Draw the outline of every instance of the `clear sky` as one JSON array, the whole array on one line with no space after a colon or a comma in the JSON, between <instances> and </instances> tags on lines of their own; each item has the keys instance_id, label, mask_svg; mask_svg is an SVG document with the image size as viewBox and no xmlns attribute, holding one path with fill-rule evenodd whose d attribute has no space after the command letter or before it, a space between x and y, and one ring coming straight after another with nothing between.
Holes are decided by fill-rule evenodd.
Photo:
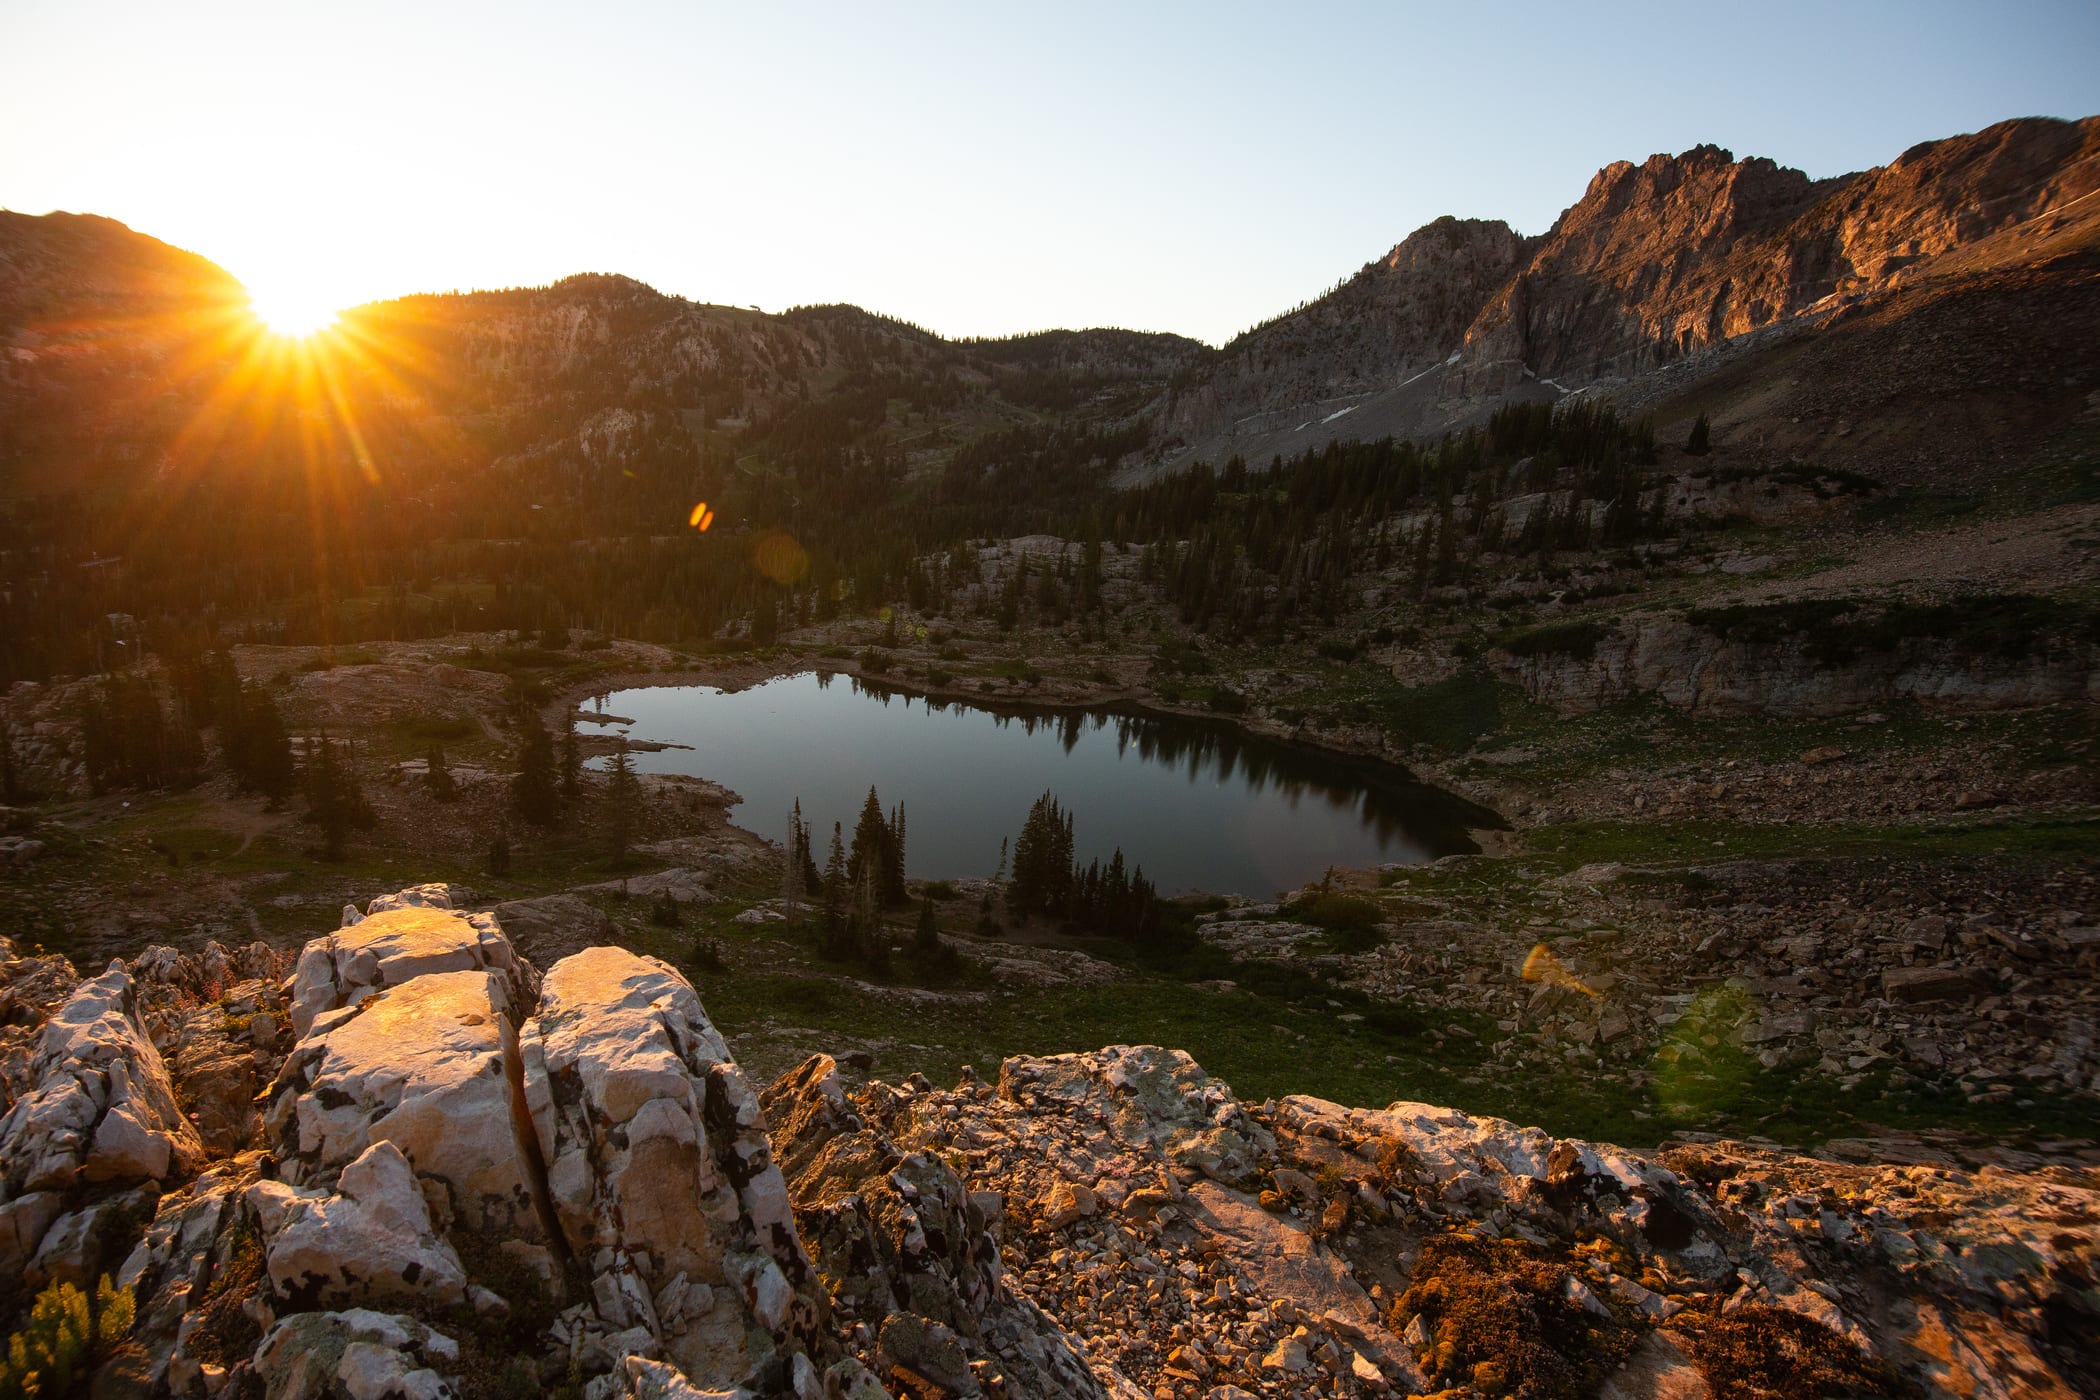
<instances>
[{"instance_id":1,"label":"clear sky","mask_svg":"<svg viewBox=\"0 0 2100 1400\"><path fill-rule=\"evenodd\" d=\"M1541 232L1604 163L1711 142L1825 175L1886 162L1911 144L2016 116L2100 113L2100 1L1940 3L1184 5L1076 4L527 3L0 0L0 207L100 212L216 260L263 294L343 305L412 291L544 283L576 271L620 271L693 299L764 306L846 300L957 336L1108 323L1221 339L1320 292L1438 214L1490 216Z\"/></svg>"}]
</instances>

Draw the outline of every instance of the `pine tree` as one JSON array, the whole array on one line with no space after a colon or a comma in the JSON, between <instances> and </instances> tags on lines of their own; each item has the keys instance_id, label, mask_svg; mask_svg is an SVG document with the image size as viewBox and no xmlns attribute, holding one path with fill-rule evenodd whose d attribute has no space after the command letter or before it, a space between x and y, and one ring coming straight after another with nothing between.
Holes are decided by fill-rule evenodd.
<instances>
[{"instance_id":1,"label":"pine tree","mask_svg":"<svg viewBox=\"0 0 2100 1400\"><path fill-rule=\"evenodd\" d=\"M867 971L886 976L890 967L889 934L880 917L879 867L871 863L855 883L855 900L852 943L859 962Z\"/></svg>"},{"instance_id":2,"label":"pine tree","mask_svg":"<svg viewBox=\"0 0 2100 1400\"><path fill-rule=\"evenodd\" d=\"M901 801L892 811L886 824L881 869L881 895L886 906L895 907L908 903L909 895L906 882L905 859L906 819Z\"/></svg>"},{"instance_id":3,"label":"pine tree","mask_svg":"<svg viewBox=\"0 0 2100 1400\"><path fill-rule=\"evenodd\" d=\"M512 782L512 803L519 814L531 824L544 828L555 826L558 815L558 797L553 744L537 711L527 708L519 713L520 738L517 756L519 770Z\"/></svg>"},{"instance_id":4,"label":"pine tree","mask_svg":"<svg viewBox=\"0 0 2100 1400\"><path fill-rule=\"evenodd\" d=\"M230 704L230 712L221 724L222 745L228 766L241 790L261 793L274 809L295 791L298 779L288 735L273 698L265 688L252 683L242 687Z\"/></svg>"},{"instance_id":5,"label":"pine tree","mask_svg":"<svg viewBox=\"0 0 2100 1400\"><path fill-rule=\"evenodd\" d=\"M922 899L920 914L913 936L912 949L915 956L922 958L938 954L943 945L940 940L933 901L930 896Z\"/></svg>"},{"instance_id":6,"label":"pine tree","mask_svg":"<svg viewBox=\"0 0 2100 1400\"><path fill-rule=\"evenodd\" d=\"M563 802L574 803L581 795L581 763L575 719L573 711L566 716L560 755L560 794Z\"/></svg>"},{"instance_id":7,"label":"pine tree","mask_svg":"<svg viewBox=\"0 0 2100 1400\"><path fill-rule=\"evenodd\" d=\"M866 877L880 900L884 893L886 867L889 861L890 829L884 817L876 789L871 785L856 823L847 870L849 880L857 888Z\"/></svg>"},{"instance_id":8,"label":"pine tree","mask_svg":"<svg viewBox=\"0 0 2100 1400\"><path fill-rule=\"evenodd\" d=\"M797 797L792 808L783 866L782 903L788 925L791 930L798 924L801 904L809 889L805 883L805 863L808 859L808 838Z\"/></svg>"},{"instance_id":9,"label":"pine tree","mask_svg":"<svg viewBox=\"0 0 2100 1400\"><path fill-rule=\"evenodd\" d=\"M452 802L459 796L456 784L447 766L442 746L434 744L427 751L425 759L426 766L425 783L434 798L442 802Z\"/></svg>"},{"instance_id":10,"label":"pine tree","mask_svg":"<svg viewBox=\"0 0 2100 1400\"><path fill-rule=\"evenodd\" d=\"M609 770L605 827L609 854L615 864L623 863L627 856L639 815L640 790L626 742L623 738L617 747Z\"/></svg>"},{"instance_id":11,"label":"pine tree","mask_svg":"<svg viewBox=\"0 0 2100 1400\"><path fill-rule=\"evenodd\" d=\"M829 854L821 882L822 904L819 949L821 956L842 961L850 952L852 938L847 919L846 905L848 886L847 867L841 826L835 822Z\"/></svg>"},{"instance_id":12,"label":"pine tree","mask_svg":"<svg viewBox=\"0 0 2100 1400\"><path fill-rule=\"evenodd\" d=\"M1685 451L1690 455L1706 455L1710 450L1711 427L1708 415L1703 412L1696 416L1685 446Z\"/></svg>"},{"instance_id":13,"label":"pine tree","mask_svg":"<svg viewBox=\"0 0 2100 1400\"><path fill-rule=\"evenodd\" d=\"M376 823L376 815L364 795L354 770L354 754L347 742L340 746L323 734L307 742L303 790L308 807L306 819L321 828L324 858L332 861L342 859L348 834L352 829L368 829Z\"/></svg>"}]
</instances>

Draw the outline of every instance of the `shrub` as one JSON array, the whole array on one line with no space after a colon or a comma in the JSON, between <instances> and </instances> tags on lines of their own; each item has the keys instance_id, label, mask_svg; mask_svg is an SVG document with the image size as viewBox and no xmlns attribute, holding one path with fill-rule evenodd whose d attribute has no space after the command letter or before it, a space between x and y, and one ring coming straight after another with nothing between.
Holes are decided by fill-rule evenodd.
<instances>
[{"instance_id":1,"label":"shrub","mask_svg":"<svg viewBox=\"0 0 2100 1400\"><path fill-rule=\"evenodd\" d=\"M1244 695L1228 687L1219 686L1212 689L1207 702L1209 709L1216 713L1229 714L1242 714L1248 710L1248 701Z\"/></svg>"},{"instance_id":2,"label":"shrub","mask_svg":"<svg viewBox=\"0 0 2100 1400\"><path fill-rule=\"evenodd\" d=\"M129 1332L135 1315L131 1290L115 1288L104 1274L93 1298L69 1283L52 1284L36 1297L25 1326L9 1339L5 1356L0 1358L0 1400L65 1396L80 1379Z\"/></svg>"},{"instance_id":3,"label":"shrub","mask_svg":"<svg viewBox=\"0 0 2100 1400\"><path fill-rule=\"evenodd\" d=\"M1686 1347L1718 1395L1755 1400L1779 1400L1783 1397L1821 1395L1905 1396L1919 1393L1886 1363L1866 1357L1852 1342L1813 1319L1789 1309L1754 1304L1690 1327Z\"/></svg>"},{"instance_id":4,"label":"shrub","mask_svg":"<svg viewBox=\"0 0 2100 1400\"><path fill-rule=\"evenodd\" d=\"M1567 1294L1571 1269L1542 1259L1528 1244L1448 1234L1424 1243L1410 1285L1392 1309L1391 1320L1397 1333L1418 1313L1428 1325L1433 1341L1420 1363L1431 1379L1447 1386L1470 1383L1491 1395L1521 1395L1542 1400L1571 1400L1594 1393L1631 1350L1635 1334L1616 1319L1597 1317Z\"/></svg>"},{"instance_id":5,"label":"shrub","mask_svg":"<svg viewBox=\"0 0 2100 1400\"><path fill-rule=\"evenodd\" d=\"M1445 680L1389 692L1380 700L1378 717L1389 734L1402 743L1421 743L1448 753L1462 752L1480 739L1503 728L1501 695L1492 677L1482 668L1470 667Z\"/></svg>"},{"instance_id":6,"label":"shrub","mask_svg":"<svg viewBox=\"0 0 2100 1400\"><path fill-rule=\"evenodd\" d=\"M1281 911L1285 918L1325 929L1338 935L1338 940L1347 951L1365 951L1379 942L1380 907L1376 902L1363 896L1334 891L1318 891L1285 904Z\"/></svg>"}]
</instances>

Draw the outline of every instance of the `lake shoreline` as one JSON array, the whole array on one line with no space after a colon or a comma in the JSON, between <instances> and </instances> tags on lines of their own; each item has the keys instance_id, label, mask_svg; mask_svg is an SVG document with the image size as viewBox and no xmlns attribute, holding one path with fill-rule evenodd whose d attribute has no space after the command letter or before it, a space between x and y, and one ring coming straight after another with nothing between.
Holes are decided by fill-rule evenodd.
<instances>
[{"instance_id":1,"label":"lake shoreline","mask_svg":"<svg viewBox=\"0 0 2100 1400\"><path fill-rule=\"evenodd\" d=\"M845 658L803 655L731 660L727 664L605 675L561 692L565 716L612 722L588 708L622 692L703 688L729 696L792 677L848 678L858 695L919 701L934 712L951 706L1004 720L1056 725L1062 717L1090 716L1100 725L1114 721L1175 727L1210 754L1221 745L1226 772L1244 762L1255 772L1265 751L1290 776L1278 780L1330 795L1353 794L1362 806L1362 823L1382 848L1397 840L1414 848L1412 859L1364 861L1362 852L1341 851L1320 870L1343 875L1427 863L1449 853L1503 855L1513 832L1504 816L1466 793L1439 783L1386 752L1314 741L1299 732L1201 708L1164 704L1144 688L1090 683L1032 687L1025 693L996 693L962 684L929 685L866 669ZM730 774L699 766L683 776L738 786ZM613 737L587 734L586 748L596 754L611 750ZM689 748L653 738L633 742L634 749ZM1218 892L1198 878L1184 891L1190 898ZM1321 877L1319 872L1279 883L1278 889L1296 888ZM924 878L982 878L990 867ZM730 823L762 839L772 839L724 814ZM1268 899L1244 889L1227 897ZM615 708L634 710L631 700ZM1257 793L1268 781L1255 779Z\"/></svg>"}]
</instances>

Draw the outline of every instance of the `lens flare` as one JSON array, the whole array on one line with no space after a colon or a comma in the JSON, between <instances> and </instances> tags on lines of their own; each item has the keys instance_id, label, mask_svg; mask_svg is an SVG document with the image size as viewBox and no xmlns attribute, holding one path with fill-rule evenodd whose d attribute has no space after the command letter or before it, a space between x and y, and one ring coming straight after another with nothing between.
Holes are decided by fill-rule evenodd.
<instances>
[{"instance_id":1,"label":"lens flare","mask_svg":"<svg viewBox=\"0 0 2100 1400\"><path fill-rule=\"evenodd\" d=\"M1521 974L1525 981L1542 983L1553 986L1565 987L1592 997L1598 996L1596 991L1583 982L1543 943L1538 943L1527 956Z\"/></svg>"},{"instance_id":2,"label":"lens flare","mask_svg":"<svg viewBox=\"0 0 2100 1400\"><path fill-rule=\"evenodd\" d=\"M772 530L760 535L752 544L752 563L760 574L781 585L792 585L801 581L807 574L810 563L808 553L793 536L779 530Z\"/></svg>"},{"instance_id":3,"label":"lens flare","mask_svg":"<svg viewBox=\"0 0 2100 1400\"><path fill-rule=\"evenodd\" d=\"M701 532L705 532L711 525L715 517L713 512L708 507L705 501L696 504L689 517L689 525Z\"/></svg>"}]
</instances>

